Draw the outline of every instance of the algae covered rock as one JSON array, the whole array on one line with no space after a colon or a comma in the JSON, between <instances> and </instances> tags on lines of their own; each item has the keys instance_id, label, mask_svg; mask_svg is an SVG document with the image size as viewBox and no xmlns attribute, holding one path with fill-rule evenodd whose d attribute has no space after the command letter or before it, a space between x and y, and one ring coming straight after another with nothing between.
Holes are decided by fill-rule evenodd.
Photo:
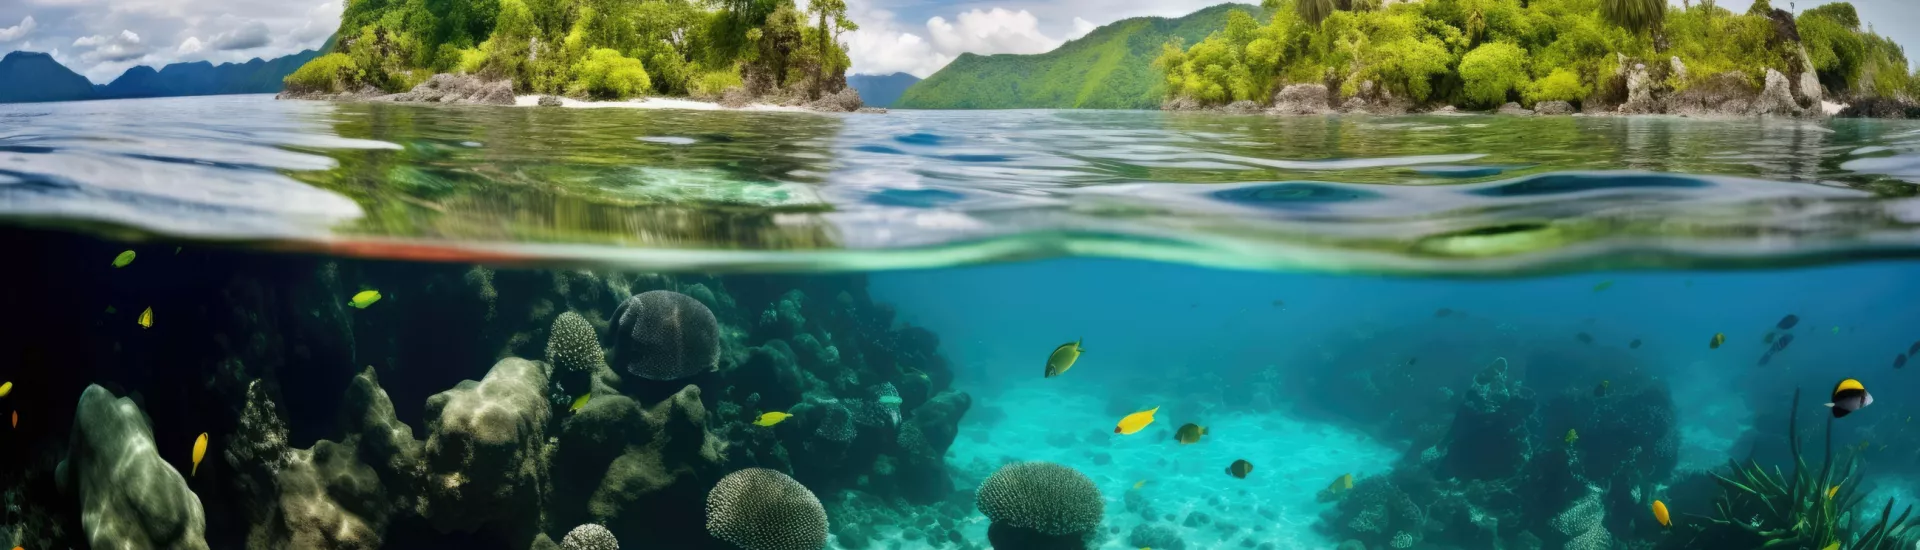
<instances>
[{"instance_id":1,"label":"algae covered rock","mask_svg":"<svg viewBox=\"0 0 1920 550\"><path fill-rule=\"evenodd\" d=\"M117 398L99 385L89 385L80 396L69 444L69 456L56 468L56 479L64 492L75 498L80 508L81 523L90 547L102 549L206 549L205 520L199 499L187 486L185 478L158 455L148 418L131 399Z\"/></svg>"},{"instance_id":2,"label":"algae covered rock","mask_svg":"<svg viewBox=\"0 0 1920 550\"><path fill-rule=\"evenodd\" d=\"M371 367L354 378L342 401L341 425L346 435L339 442L320 440L310 449L292 449L273 478L279 493L276 503L277 521L259 523L249 537L249 545L256 547L372 549L383 547L386 529L395 517L415 511L422 472L421 443L412 437L411 429L396 419L392 404Z\"/></svg>"},{"instance_id":3,"label":"algae covered rock","mask_svg":"<svg viewBox=\"0 0 1920 550\"><path fill-rule=\"evenodd\" d=\"M720 478L723 444L706 430L707 416L698 387L690 385L646 410L625 395L593 400L584 408L564 421L552 453L552 499L546 510L549 531L588 522L600 523L618 537L632 541L644 540L661 547L692 548L709 539L703 528L701 503L714 480Z\"/></svg>"},{"instance_id":4,"label":"algae covered rock","mask_svg":"<svg viewBox=\"0 0 1920 550\"><path fill-rule=\"evenodd\" d=\"M550 409L545 397L548 377L543 364L516 358L498 361L481 381L463 381L454 388L428 398L426 409L429 436L424 449L426 469L424 514L438 530L471 532L496 521L504 526L533 521L538 516L539 490L545 483L543 458Z\"/></svg>"},{"instance_id":5,"label":"algae covered rock","mask_svg":"<svg viewBox=\"0 0 1920 550\"><path fill-rule=\"evenodd\" d=\"M659 381L677 380L712 371L717 367L720 351L720 331L717 319L708 307L692 297L674 291L654 290L633 296L619 306L614 315L613 345L616 359L628 372L645 379Z\"/></svg>"}]
</instances>

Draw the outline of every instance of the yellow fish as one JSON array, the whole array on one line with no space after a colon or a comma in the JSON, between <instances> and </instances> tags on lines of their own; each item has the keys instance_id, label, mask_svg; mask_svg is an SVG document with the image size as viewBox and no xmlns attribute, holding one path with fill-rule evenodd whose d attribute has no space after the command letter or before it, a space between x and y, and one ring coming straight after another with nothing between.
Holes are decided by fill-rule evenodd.
<instances>
[{"instance_id":1,"label":"yellow fish","mask_svg":"<svg viewBox=\"0 0 1920 550\"><path fill-rule=\"evenodd\" d=\"M1142 479L1133 484L1132 489L1137 490L1142 488L1146 484L1146 480Z\"/></svg>"},{"instance_id":2,"label":"yellow fish","mask_svg":"<svg viewBox=\"0 0 1920 550\"><path fill-rule=\"evenodd\" d=\"M1710 349L1716 349L1724 343L1725 339L1724 333L1716 333L1710 340Z\"/></svg>"},{"instance_id":3,"label":"yellow fish","mask_svg":"<svg viewBox=\"0 0 1920 550\"><path fill-rule=\"evenodd\" d=\"M147 307L140 315L137 320L137 323L144 328L150 328L153 323L153 312L151 307Z\"/></svg>"},{"instance_id":4,"label":"yellow fish","mask_svg":"<svg viewBox=\"0 0 1920 550\"><path fill-rule=\"evenodd\" d=\"M1834 485L1826 492L1826 496L1830 501L1836 495L1838 490L1840 487L1838 485Z\"/></svg>"},{"instance_id":5,"label":"yellow fish","mask_svg":"<svg viewBox=\"0 0 1920 550\"><path fill-rule=\"evenodd\" d=\"M365 309L382 298L381 294L376 290L365 290L354 295L348 304L356 308Z\"/></svg>"},{"instance_id":6,"label":"yellow fish","mask_svg":"<svg viewBox=\"0 0 1920 550\"><path fill-rule=\"evenodd\" d=\"M1124 417L1119 421L1114 429L1114 433L1128 435L1136 433L1154 421L1154 415L1160 407L1156 406L1150 409L1130 414Z\"/></svg>"},{"instance_id":7,"label":"yellow fish","mask_svg":"<svg viewBox=\"0 0 1920 550\"><path fill-rule=\"evenodd\" d=\"M201 462L205 455L208 442L208 434L203 432L199 435L194 444L192 459L193 465L189 475L196 475L198 466Z\"/></svg>"},{"instance_id":8,"label":"yellow fish","mask_svg":"<svg viewBox=\"0 0 1920 550\"><path fill-rule=\"evenodd\" d=\"M769 427L776 425L792 416L789 413L777 412L769 412L761 414L753 423L758 426Z\"/></svg>"},{"instance_id":9,"label":"yellow fish","mask_svg":"<svg viewBox=\"0 0 1920 550\"><path fill-rule=\"evenodd\" d=\"M1049 378L1062 374L1071 368L1079 356L1085 351L1080 345L1083 340L1059 345L1052 351L1045 365L1044 377Z\"/></svg>"},{"instance_id":10,"label":"yellow fish","mask_svg":"<svg viewBox=\"0 0 1920 550\"><path fill-rule=\"evenodd\" d=\"M591 392L584 394L575 400L574 400L570 407L570 412L576 413L589 403L591 396Z\"/></svg>"},{"instance_id":11,"label":"yellow fish","mask_svg":"<svg viewBox=\"0 0 1920 550\"><path fill-rule=\"evenodd\" d=\"M1328 491L1335 494L1344 491L1353 489L1353 480L1351 474L1347 473L1339 477L1328 487Z\"/></svg>"},{"instance_id":12,"label":"yellow fish","mask_svg":"<svg viewBox=\"0 0 1920 550\"><path fill-rule=\"evenodd\" d=\"M10 394L13 384L9 381L4 383L0 383L0 397L4 397Z\"/></svg>"},{"instance_id":13,"label":"yellow fish","mask_svg":"<svg viewBox=\"0 0 1920 550\"><path fill-rule=\"evenodd\" d=\"M112 262L112 266L116 268L122 268L132 263L136 257L136 253L132 250L128 250L119 254Z\"/></svg>"},{"instance_id":14,"label":"yellow fish","mask_svg":"<svg viewBox=\"0 0 1920 550\"><path fill-rule=\"evenodd\" d=\"M1572 429L1569 429L1565 437L1565 441L1568 445L1572 445L1579 439L1576 430Z\"/></svg>"},{"instance_id":15,"label":"yellow fish","mask_svg":"<svg viewBox=\"0 0 1920 550\"><path fill-rule=\"evenodd\" d=\"M1671 528L1670 516L1666 506L1661 500L1655 500L1651 506L1652 511L1658 523L1664 528Z\"/></svg>"}]
</instances>

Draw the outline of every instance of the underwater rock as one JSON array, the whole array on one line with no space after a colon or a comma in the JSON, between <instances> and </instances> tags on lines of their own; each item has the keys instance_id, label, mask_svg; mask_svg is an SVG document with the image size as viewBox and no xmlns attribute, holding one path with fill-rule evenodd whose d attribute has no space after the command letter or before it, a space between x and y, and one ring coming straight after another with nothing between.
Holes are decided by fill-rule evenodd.
<instances>
[{"instance_id":1,"label":"underwater rock","mask_svg":"<svg viewBox=\"0 0 1920 550\"><path fill-rule=\"evenodd\" d=\"M1166 524L1154 523L1135 525L1128 538L1128 546L1152 548L1158 550L1184 550L1186 546L1175 528Z\"/></svg>"},{"instance_id":2,"label":"underwater rock","mask_svg":"<svg viewBox=\"0 0 1920 550\"><path fill-rule=\"evenodd\" d=\"M418 504L417 488L423 471L419 441L413 439L410 428L396 419L393 407L371 367L352 379L344 398L340 423L346 436L338 443L321 439L312 448L288 450L284 467L272 468L277 497L269 509L278 516L268 521L256 522L248 538L250 547L282 548L371 549L382 547L385 530L394 517L414 513ZM235 466L244 473L261 465Z\"/></svg>"},{"instance_id":3,"label":"underwater rock","mask_svg":"<svg viewBox=\"0 0 1920 550\"><path fill-rule=\"evenodd\" d=\"M204 537L205 520L199 499L187 486L185 478L157 454L148 418L130 398L117 398L99 385L89 385L80 396L70 437L68 457L57 465L55 477L62 491L79 503L81 523L90 547L106 549L207 549Z\"/></svg>"},{"instance_id":4,"label":"underwater rock","mask_svg":"<svg viewBox=\"0 0 1920 550\"><path fill-rule=\"evenodd\" d=\"M1360 540L1369 548L1406 548L1420 541L1426 531L1427 516L1425 510L1385 474L1360 479L1334 509L1322 515L1319 525L1321 529L1348 539Z\"/></svg>"},{"instance_id":5,"label":"underwater rock","mask_svg":"<svg viewBox=\"0 0 1920 550\"><path fill-rule=\"evenodd\" d=\"M709 481L720 477L725 446L706 429L708 418L698 387L689 385L645 411L631 398L620 396L592 400L584 409L564 420L552 454L552 489L546 519L548 532L587 522L600 523L620 538L671 548L699 547L707 538L700 504L710 488Z\"/></svg>"},{"instance_id":6,"label":"underwater rock","mask_svg":"<svg viewBox=\"0 0 1920 550\"><path fill-rule=\"evenodd\" d=\"M426 405L428 439L423 447L427 473L424 487L423 515L441 532L471 532L484 527L507 529L506 533L518 535L517 528L538 518L539 491L546 483L547 470L544 463L545 431L550 412L546 397L548 378L544 364L511 357L498 361L481 381L464 380L452 389L428 398Z\"/></svg>"},{"instance_id":7,"label":"underwater rock","mask_svg":"<svg viewBox=\"0 0 1920 550\"><path fill-rule=\"evenodd\" d=\"M800 402L806 391L817 390L818 382L800 369L793 349L784 341L776 339L750 349L746 359L726 374L725 378L734 388L735 395L757 394L761 396L759 406L762 411L782 411Z\"/></svg>"},{"instance_id":8,"label":"underwater rock","mask_svg":"<svg viewBox=\"0 0 1920 550\"><path fill-rule=\"evenodd\" d=\"M1507 361L1501 358L1477 374L1466 392L1442 444L1446 454L1438 460L1440 476L1484 480L1505 478L1517 474L1529 458L1530 448L1527 420L1536 410L1533 391L1516 380L1509 380Z\"/></svg>"},{"instance_id":9,"label":"underwater rock","mask_svg":"<svg viewBox=\"0 0 1920 550\"><path fill-rule=\"evenodd\" d=\"M1020 462L1003 466L984 481L976 493L976 506L990 521L989 540L997 550L1015 550L1065 548L1084 548L1100 525L1104 512L1104 500L1091 480L1073 468L1047 462Z\"/></svg>"},{"instance_id":10,"label":"underwater rock","mask_svg":"<svg viewBox=\"0 0 1920 550\"><path fill-rule=\"evenodd\" d=\"M707 306L687 295L672 291L656 290L633 296L619 306L614 315L613 348L616 360L630 373L648 380L661 381L678 380L714 370L719 360L720 331L716 317Z\"/></svg>"},{"instance_id":11,"label":"underwater rock","mask_svg":"<svg viewBox=\"0 0 1920 550\"><path fill-rule=\"evenodd\" d=\"M761 468L752 468L734 472L721 479L708 495L706 507L708 531L716 538L727 541L744 550L818 550L826 544L829 523L824 508L812 492L790 477L777 471Z\"/></svg>"}]
</instances>

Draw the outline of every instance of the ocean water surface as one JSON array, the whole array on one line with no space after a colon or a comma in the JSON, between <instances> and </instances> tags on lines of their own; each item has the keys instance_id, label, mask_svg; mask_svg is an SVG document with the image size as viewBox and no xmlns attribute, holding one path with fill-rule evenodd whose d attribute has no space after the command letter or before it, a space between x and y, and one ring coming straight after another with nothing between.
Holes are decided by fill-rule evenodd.
<instances>
[{"instance_id":1,"label":"ocean water surface","mask_svg":"<svg viewBox=\"0 0 1920 550\"><path fill-rule=\"evenodd\" d=\"M1920 496L1913 354L1920 351L1920 123L1908 121L1454 116L1296 117L1077 111L894 112L882 115L325 103L231 96L0 106L0 278L11 320L0 335L0 399L14 416L0 459L0 548L581 548L808 549L1285 549L1916 548L1920 520L1902 512ZM1855 379L1875 400L1839 419L1828 405L1843 379ZM1151 409L1154 421L1132 431L1122 419ZM1206 430L1195 442L1175 438L1185 424Z\"/></svg>"}]
</instances>

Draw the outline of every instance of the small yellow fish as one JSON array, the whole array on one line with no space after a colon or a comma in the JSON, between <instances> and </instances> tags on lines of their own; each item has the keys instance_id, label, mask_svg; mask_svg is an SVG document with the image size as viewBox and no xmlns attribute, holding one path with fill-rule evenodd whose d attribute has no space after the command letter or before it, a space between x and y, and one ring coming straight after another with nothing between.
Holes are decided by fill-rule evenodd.
<instances>
[{"instance_id":1,"label":"small yellow fish","mask_svg":"<svg viewBox=\"0 0 1920 550\"><path fill-rule=\"evenodd\" d=\"M1656 500L1652 503L1651 508L1657 522L1664 528L1671 528L1670 516L1666 506L1661 500Z\"/></svg>"},{"instance_id":2,"label":"small yellow fish","mask_svg":"<svg viewBox=\"0 0 1920 550\"><path fill-rule=\"evenodd\" d=\"M760 415L753 423L758 426L771 427L793 416L787 413L774 411L776 412L767 412Z\"/></svg>"},{"instance_id":3,"label":"small yellow fish","mask_svg":"<svg viewBox=\"0 0 1920 550\"><path fill-rule=\"evenodd\" d=\"M130 264L135 260L136 254L133 250L126 250L118 255L112 262L112 266L116 268L122 268Z\"/></svg>"},{"instance_id":4,"label":"small yellow fish","mask_svg":"<svg viewBox=\"0 0 1920 550\"><path fill-rule=\"evenodd\" d=\"M4 397L10 394L11 390L13 386L12 382L9 381L4 383L0 383L0 397Z\"/></svg>"},{"instance_id":5,"label":"small yellow fish","mask_svg":"<svg viewBox=\"0 0 1920 550\"><path fill-rule=\"evenodd\" d=\"M589 403L592 394L589 392L581 396L574 400L570 407L570 412L576 413Z\"/></svg>"},{"instance_id":6,"label":"small yellow fish","mask_svg":"<svg viewBox=\"0 0 1920 550\"><path fill-rule=\"evenodd\" d=\"M1592 290L1597 293L1604 291L1610 288L1614 283L1613 281L1609 280L1608 281L1604 281L1594 286Z\"/></svg>"},{"instance_id":7,"label":"small yellow fish","mask_svg":"<svg viewBox=\"0 0 1920 550\"><path fill-rule=\"evenodd\" d=\"M354 295L348 304L356 308L365 309L382 298L381 294L376 290L365 290Z\"/></svg>"},{"instance_id":8,"label":"small yellow fish","mask_svg":"<svg viewBox=\"0 0 1920 550\"><path fill-rule=\"evenodd\" d=\"M192 459L193 466L190 472L190 476L197 475L197 467L201 462L205 455L208 442L208 434L203 432L197 438L194 444Z\"/></svg>"},{"instance_id":9,"label":"small yellow fish","mask_svg":"<svg viewBox=\"0 0 1920 550\"><path fill-rule=\"evenodd\" d=\"M1156 406L1150 409L1130 414L1124 417L1119 421L1114 429L1114 433L1128 435L1136 433L1154 421L1154 415L1160 407Z\"/></svg>"},{"instance_id":10,"label":"small yellow fish","mask_svg":"<svg viewBox=\"0 0 1920 550\"><path fill-rule=\"evenodd\" d=\"M1137 490L1141 489L1146 483L1148 481L1143 479L1138 481L1132 485L1132 489Z\"/></svg>"},{"instance_id":11,"label":"small yellow fish","mask_svg":"<svg viewBox=\"0 0 1920 550\"><path fill-rule=\"evenodd\" d=\"M153 323L153 312L151 307L148 307L141 313L137 319L137 324L144 328L150 328Z\"/></svg>"},{"instance_id":12,"label":"small yellow fish","mask_svg":"<svg viewBox=\"0 0 1920 550\"><path fill-rule=\"evenodd\" d=\"M1579 438L1575 429L1569 429L1565 437L1565 442L1570 445L1574 444Z\"/></svg>"},{"instance_id":13,"label":"small yellow fish","mask_svg":"<svg viewBox=\"0 0 1920 550\"><path fill-rule=\"evenodd\" d=\"M1059 345L1051 352L1045 366L1044 377L1049 378L1058 376L1070 369L1084 351L1080 345L1083 340Z\"/></svg>"},{"instance_id":14,"label":"small yellow fish","mask_svg":"<svg viewBox=\"0 0 1920 550\"><path fill-rule=\"evenodd\" d=\"M1724 343L1725 339L1724 333L1716 333L1710 340L1710 349L1717 349Z\"/></svg>"},{"instance_id":15,"label":"small yellow fish","mask_svg":"<svg viewBox=\"0 0 1920 550\"><path fill-rule=\"evenodd\" d=\"M1826 493L1826 497L1830 500L1836 495L1840 485L1833 485Z\"/></svg>"}]
</instances>

